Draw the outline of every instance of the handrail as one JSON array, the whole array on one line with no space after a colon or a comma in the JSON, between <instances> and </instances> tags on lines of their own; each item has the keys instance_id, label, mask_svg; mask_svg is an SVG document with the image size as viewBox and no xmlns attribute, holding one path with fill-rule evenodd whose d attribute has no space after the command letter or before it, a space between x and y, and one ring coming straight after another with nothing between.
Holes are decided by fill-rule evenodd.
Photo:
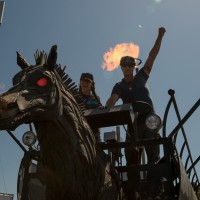
<instances>
[{"instance_id":1,"label":"handrail","mask_svg":"<svg viewBox=\"0 0 200 200\"><path fill-rule=\"evenodd\" d=\"M200 158L200 156L194 161L192 166L189 166L191 167L187 169L186 173L190 173L193 167L199 162Z\"/></svg>"},{"instance_id":2,"label":"handrail","mask_svg":"<svg viewBox=\"0 0 200 200\"><path fill-rule=\"evenodd\" d=\"M189 111L182 119L179 123L169 135L168 137L172 137L171 138L175 136L178 132L178 131L181 127L190 117L194 112L200 105L200 98Z\"/></svg>"},{"instance_id":3,"label":"handrail","mask_svg":"<svg viewBox=\"0 0 200 200\"><path fill-rule=\"evenodd\" d=\"M163 126L162 130L163 134L163 137L166 137L166 124L169 111L170 107L172 103L172 95L175 94L175 91L171 89L168 91L169 96L170 94L171 96L171 97L168 103L164 114L163 121Z\"/></svg>"},{"instance_id":4,"label":"handrail","mask_svg":"<svg viewBox=\"0 0 200 200\"><path fill-rule=\"evenodd\" d=\"M180 158L182 158L183 152L185 148L186 147L188 154L188 156L185 163L185 168L187 168L188 162L190 159L191 165L188 169L185 169L189 179L190 179L190 174L193 169L194 174L192 177L192 182L194 181L194 177L196 177L196 183L200 184L197 174L196 169L195 171L195 166L200 159L200 155L195 161L195 163L193 160L187 139L184 128L183 127L184 123L189 119L194 112L200 105L200 99L196 102L186 115L181 119L177 104L174 96L175 92L174 90L170 89L167 93L171 96L166 108L163 119L163 137L166 137L166 124L168 115L171 105L173 105L179 122L177 126L174 129L169 135L168 138L171 138L176 144L176 140L178 133L179 129L181 129L182 133L184 139L183 144L179 153L180 154Z\"/></svg>"}]
</instances>

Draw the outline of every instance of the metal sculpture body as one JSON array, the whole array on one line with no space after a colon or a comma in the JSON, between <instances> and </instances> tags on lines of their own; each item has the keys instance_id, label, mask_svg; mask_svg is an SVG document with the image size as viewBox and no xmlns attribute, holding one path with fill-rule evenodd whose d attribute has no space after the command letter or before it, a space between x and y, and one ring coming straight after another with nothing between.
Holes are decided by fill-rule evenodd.
<instances>
[{"instance_id":1,"label":"metal sculpture body","mask_svg":"<svg viewBox=\"0 0 200 200\"><path fill-rule=\"evenodd\" d=\"M23 57L17 52L17 63L23 69L13 77L13 87L8 91L0 96L0 130L13 130L20 125L24 123L34 123L35 128L40 147L40 159L39 157L40 173L44 176L43 183L46 186L45 199L52 200L78 200L82 199L93 200L114 200L118 199L119 190L117 178L110 175L115 172L111 167L107 158L103 151L96 149L95 140L93 134L84 117L81 110L81 106L77 104L76 98L78 98L77 90L75 85L72 81L56 63L57 57L57 46L52 46L48 56L43 52L36 52L35 57L36 65L29 65Z\"/></svg>"}]
</instances>

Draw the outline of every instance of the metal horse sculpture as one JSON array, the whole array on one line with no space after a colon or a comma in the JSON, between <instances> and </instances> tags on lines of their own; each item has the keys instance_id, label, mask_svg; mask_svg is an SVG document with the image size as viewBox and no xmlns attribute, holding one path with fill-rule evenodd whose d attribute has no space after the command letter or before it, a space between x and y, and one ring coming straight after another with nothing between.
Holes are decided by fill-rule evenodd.
<instances>
[{"instance_id":1,"label":"metal horse sculpture","mask_svg":"<svg viewBox=\"0 0 200 200\"><path fill-rule=\"evenodd\" d=\"M119 198L119 183L110 164L103 151L97 150L93 134L81 111L81 106L77 104L76 97L78 99L77 88L72 81L60 66L56 64L57 56L57 46L53 45L47 57L46 52L36 52L35 57L36 65L29 65L27 61L17 52L17 64L23 69L13 77L13 87L5 93L0 96L0 130L13 130L20 125L24 123L34 123L35 128L40 147L40 156L39 161L41 173L44 177L43 184L46 188L45 199L50 200L103 200L115 200Z\"/></svg>"}]
</instances>

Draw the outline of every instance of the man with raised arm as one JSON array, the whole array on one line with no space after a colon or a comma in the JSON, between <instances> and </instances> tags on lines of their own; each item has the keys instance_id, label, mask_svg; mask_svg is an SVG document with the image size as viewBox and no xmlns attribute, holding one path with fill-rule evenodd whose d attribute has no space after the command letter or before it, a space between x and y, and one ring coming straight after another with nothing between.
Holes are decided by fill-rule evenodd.
<instances>
[{"instance_id":1,"label":"man with raised arm","mask_svg":"<svg viewBox=\"0 0 200 200\"><path fill-rule=\"evenodd\" d=\"M135 58L129 56L125 56L121 58L120 63L121 69L123 73L124 78L114 86L110 97L106 103L106 107L114 106L118 99L122 99L123 104L129 103L133 103L139 101L145 102L145 103L149 104L153 112L154 112L153 102L152 101L149 90L146 84L153 66L153 64L159 52L162 40L163 37L166 31L164 27L160 27L158 31L158 35L154 45L150 52L148 57L143 67L134 75L134 70L136 65ZM137 121L138 139L146 139L155 138L157 133L155 133L148 131L145 125L145 116L139 116ZM140 153L138 154L139 150L132 147L125 149L125 153L126 157L127 165L136 164L140 163ZM147 146L145 149L147 154L148 163L156 163L160 158L159 145L155 145L151 146ZM127 134L126 141L131 140L131 134ZM135 198L130 198L133 199Z\"/></svg>"}]
</instances>

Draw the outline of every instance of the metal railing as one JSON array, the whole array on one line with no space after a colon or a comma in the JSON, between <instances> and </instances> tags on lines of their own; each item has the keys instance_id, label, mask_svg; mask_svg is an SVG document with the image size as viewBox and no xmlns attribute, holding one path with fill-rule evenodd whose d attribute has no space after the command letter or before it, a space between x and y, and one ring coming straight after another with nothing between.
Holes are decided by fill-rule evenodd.
<instances>
[{"instance_id":1,"label":"metal railing","mask_svg":"<svg viewBox=\"0 0 200 200\"><path fill-rule=\"evenodd\" d=\"M199 180L195 167L198 162L199 162L200 158L200 155L194 162L193 160L188 142L185 131L183 126L186 121L187 121L200 105L200 99L195 103L185 116L181 119L181 118L176 101L174 96L175 92L174 90L170 89L168 92L168 93L171 97L167 105L164 115L163 122L163 126L162 133L164 138L170 138L176 147L176 142L178 134L180 135L179 132L180 129L184 140L183 141L180 152L177 151L177 152L182 160L183 155L183 151L187 153L187 157L185 161L184 165L188 178L190 181L196 193L200 184ZM168 115L168 114L172 104L173 105L175 110L176 115L179 123L178 124L167 137L166 132L166 127ZM188 167L188 163L190 162L191 163L190 167ZM191 177L191 175L193 171L193 175Z\"/></svg>"}]
</instances>

